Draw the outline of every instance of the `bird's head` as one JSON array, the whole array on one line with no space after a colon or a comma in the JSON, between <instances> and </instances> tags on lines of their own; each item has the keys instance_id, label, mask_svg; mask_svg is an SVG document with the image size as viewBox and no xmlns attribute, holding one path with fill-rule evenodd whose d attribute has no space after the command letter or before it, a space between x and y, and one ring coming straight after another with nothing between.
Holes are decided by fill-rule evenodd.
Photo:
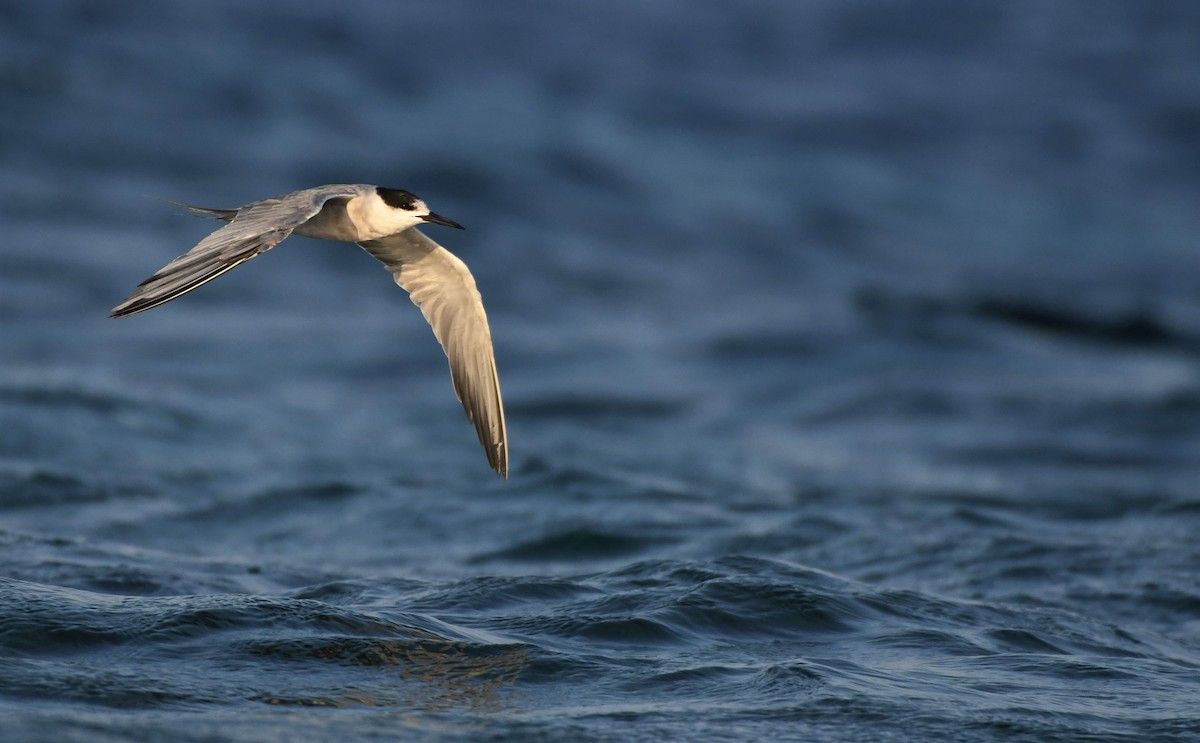
<instances>
[{"instance_id":1,"label":"bird's head","mask_svg":"<svg viewBox=\"0 0 1200 743\"><path fill-rule=\"evenodd\" d=\"M395 220L398 231L425 223L431 223L459 229L464 229L460 224L432 212L423 200L410 192L404 190L376 187L376 193L388 210L390 220Z\"/></svg>"}]
</instances>

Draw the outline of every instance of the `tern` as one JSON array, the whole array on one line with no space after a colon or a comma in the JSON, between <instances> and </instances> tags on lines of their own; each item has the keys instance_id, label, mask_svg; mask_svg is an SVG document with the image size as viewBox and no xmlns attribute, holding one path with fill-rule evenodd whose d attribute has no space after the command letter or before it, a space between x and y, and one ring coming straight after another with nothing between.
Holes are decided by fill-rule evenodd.
<instances>
[{"instance_id":1,"label":"tern","mask_svg":"<svg viewBox=\"0 0 1200 743\"><path fill-rule=\"evenodd\" d=\"M213 217L227 223L141 283L129 297L111 311L111 317L123 317L144 311L175 299L273 247L293 233L314 238L354 242L383 263L425 316L448 359L454 390L474 426L492 469L507 479L509 456L503 407L490 330L480 293L465 263L415 228L426 223L462 229L460 225L431 211L423 200L408 191L363 184L335 184L306 189L254 202L237 209L212 209L179 204L191 211Z\"/></svg>"}]
</instances>

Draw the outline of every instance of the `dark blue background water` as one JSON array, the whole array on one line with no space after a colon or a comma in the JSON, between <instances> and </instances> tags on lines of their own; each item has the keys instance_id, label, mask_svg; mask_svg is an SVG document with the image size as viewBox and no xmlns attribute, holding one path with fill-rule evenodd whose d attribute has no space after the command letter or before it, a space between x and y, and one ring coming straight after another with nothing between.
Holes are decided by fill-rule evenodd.
<instances>
[{"instance_id":1,"label":"dark blue background water","mask_svg":"<svg viewBox=\"0 0 1200 743\"><path fill-rule=\"evenodd\" d=\"M13 2L0 3L0 706L4 741L191 740L1185 740L1200 735L1200 9L1195 2L896 1L519 3ZM352 246L296 239L175 303L125 321L106 315L136 284L212 228L146 195L223 207L322 183L348 181L410 188L469 231L429 230L471 264L488 304L508 407L514 476L506 483L492 475L452 393L444 359L419 314L370 257Z\"/></svg>"}]
</instances>

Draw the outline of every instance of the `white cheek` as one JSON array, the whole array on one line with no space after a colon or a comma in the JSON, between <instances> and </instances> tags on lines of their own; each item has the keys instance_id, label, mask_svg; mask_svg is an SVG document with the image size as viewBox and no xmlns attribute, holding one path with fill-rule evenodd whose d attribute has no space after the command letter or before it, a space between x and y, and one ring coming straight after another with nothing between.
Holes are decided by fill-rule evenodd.
<instances>
[{"instance_id":1,"label":"white cheek","mask_svg":"<svg viewBox=\"0 0 1200 743\"><path fill-rule=\"evenodd\" d=\"M411 212L393 209L387 214L385 219L381 220L380 224L383 234L393 234L411 228L422 220Z\"/></svg>"}]
</instances>

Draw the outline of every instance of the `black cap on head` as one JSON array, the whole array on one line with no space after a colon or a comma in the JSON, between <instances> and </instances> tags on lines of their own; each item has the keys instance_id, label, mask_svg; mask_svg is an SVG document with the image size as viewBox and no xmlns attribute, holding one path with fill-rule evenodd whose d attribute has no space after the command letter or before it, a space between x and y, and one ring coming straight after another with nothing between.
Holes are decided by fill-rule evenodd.
<instances>
[{"instance_id":1,"label":"black cap on head","mask_svg":"<svg viewBox=\"0 0 1200 743\"><path fill-rule=\"evenodd\" d=\"M388 205L395 208L411 211L416 208L416 203L420 199L409 191L380 187L376 187L377 195Z\"/></svg>"}]
</instances>

